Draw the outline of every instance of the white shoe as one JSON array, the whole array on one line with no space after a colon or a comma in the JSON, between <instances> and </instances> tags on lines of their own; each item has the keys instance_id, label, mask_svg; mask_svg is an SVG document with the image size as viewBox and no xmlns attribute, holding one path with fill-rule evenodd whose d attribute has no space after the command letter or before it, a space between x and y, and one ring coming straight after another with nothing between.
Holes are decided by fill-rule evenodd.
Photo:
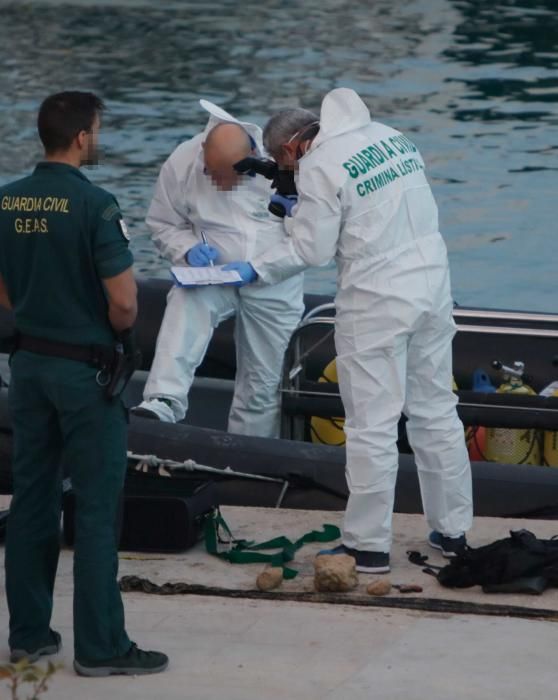
<instances>
[{"instance_id":1,"label":"white shoe","mask_svg":"<svg viewBox=\"0 0 558 700\"><path fill-rule=\"evenodd\" d=\"M131 413L140 417L157 419L163 422L175 423L176 421L175 415L170 405L166 402L155 398L155 399L144 400L140 405L131 409Z\"/></svg>"}]
</instances>

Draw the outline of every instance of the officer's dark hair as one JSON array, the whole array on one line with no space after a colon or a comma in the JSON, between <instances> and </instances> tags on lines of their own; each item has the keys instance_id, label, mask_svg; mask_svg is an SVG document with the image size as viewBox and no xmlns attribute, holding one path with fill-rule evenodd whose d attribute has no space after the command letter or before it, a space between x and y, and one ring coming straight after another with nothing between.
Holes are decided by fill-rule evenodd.
<instances>
[{"instance_id":1,"label":"officer's dark hair","mask_svg":"<svg viewBox=\"0 0 558 700\"><path fill-rule=\"evenodd\" d=\"M66 91L51 95L42 102L38 116L38 130L40 138L47 154L67 150L71 145L75 137L82 131L91 131L96 115L102 112L105 106L102 100L91 92L71 91Z\"/></svg>"}]
</instances>

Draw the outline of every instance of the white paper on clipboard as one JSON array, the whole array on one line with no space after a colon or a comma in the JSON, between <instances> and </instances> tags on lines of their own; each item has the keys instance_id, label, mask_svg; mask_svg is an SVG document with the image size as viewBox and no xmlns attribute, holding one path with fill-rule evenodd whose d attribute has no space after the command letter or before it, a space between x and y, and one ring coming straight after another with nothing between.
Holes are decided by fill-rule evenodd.
<instances>
[{"instance_id":1,"label":"white paper on clipboard","mask_svg":"<svg viewBox=\"0 0 558 700\"><path fill-rule=\"evenodd\" d=\"M242 279L236 270L223 270L223 266L219 266L196 267L189 267L175 266L171 267L171 272L176 282L180 286L195 286L218 285L242 281Z\"/></svg>"}]
</instances>

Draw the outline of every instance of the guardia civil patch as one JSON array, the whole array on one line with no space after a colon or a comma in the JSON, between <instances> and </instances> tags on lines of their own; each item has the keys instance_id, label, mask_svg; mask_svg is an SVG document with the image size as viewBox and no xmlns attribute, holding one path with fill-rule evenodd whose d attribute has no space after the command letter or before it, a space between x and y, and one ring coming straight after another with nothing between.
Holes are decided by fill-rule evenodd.
<instances>
[{"instance_id":1,"label":"guardia civil patch","mask_svg":"<svg viewBox=\"0 0 558 700\"><path fill-rule=\"evenodd\" d=\"M101 214L102 218L107 221L111 221L115 216L120 213L120 209L116 203L111 203Z\"/></svg>"},{"instance_id":2,"label":"guardia civil patch","mask_svg":"<svg viewBox=\"0 0 558 700\"><path fill-rule=\"evenodd\" d=\"M122 235L127 241L130 241L130 234L129 234L127 226L123 219L119 219L118 222L119 227Z\"/></svg>"}]
</instances>

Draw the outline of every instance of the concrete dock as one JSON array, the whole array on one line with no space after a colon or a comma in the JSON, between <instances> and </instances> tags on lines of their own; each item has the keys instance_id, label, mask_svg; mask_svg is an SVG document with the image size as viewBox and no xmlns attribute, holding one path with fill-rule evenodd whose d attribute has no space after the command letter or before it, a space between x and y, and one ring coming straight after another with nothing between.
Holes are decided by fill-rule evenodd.
<instances>
[{"instance_id":1,"label":"concrete dock","mask_svg":"<svg viewBox=\"0 0 558 700\"><path fill-rule=\"evenodd\" d=\"M276 591L274 600L258 599L254 582L263 564L231 565L207 554L201 544L189 552L176 555L121 553L120 574L141 576L155 583L183 582L209 592L205 595L159 595L124 592L129 634L142 647L164 650L171 658L168 672L154 677L86 679L76 677L72 669L72 551L62 551L57 582L53 627L63 633L64 649L56 660L64 665L53 680L44 700L119 700L161 698L168 700L262 700L281 697L297 700L341 698L348 700L450 700L521 700L534 696L541 700L554 698L556 624L551 618L558 615L558 590L550 590L539 596L515 595L487 595L478 589L448 590L406 560L406 549L418 549L438 565L445 561L425 544L427 529L422 516L397 514L394 519L395 531L390 579L395 584L418 583L424 590L406 597L396 590L384 599L368 597L364 589L373 576L360 575L359 588L337 602L297 602L301 594L312 600L312 560L322 545L308 544L299 551L294 563L300 575ZM295 538L326 523L340 524L342 513L235 508L222 509L235 535L260 541L279 534ZM558 521L523 521L478 518L470 535L471 545L478 546L507 535L510 529L526 527L542 538L558 533ZM7 660L7 613L3 590L0 617L0 664ZM458 612L433 612L439 602ZM0 680L0 699L10 697Z\"/></svg>"}]
</instances>

